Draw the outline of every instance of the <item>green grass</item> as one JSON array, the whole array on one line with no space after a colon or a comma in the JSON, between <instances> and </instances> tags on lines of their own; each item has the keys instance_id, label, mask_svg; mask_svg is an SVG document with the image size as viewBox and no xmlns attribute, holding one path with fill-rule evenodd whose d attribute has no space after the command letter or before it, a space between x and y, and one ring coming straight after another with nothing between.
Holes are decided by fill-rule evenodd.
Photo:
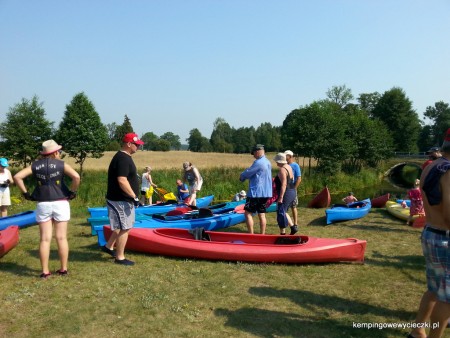
<instances>
[{"instance_id":1,"label":"green grass","mask_svg":"<svg viewBox=\"0 0 450 338\"><path fill-rule=\"evenodd\" d=\"M312 265L255 264L235 262L220 262L164 257L128 252L127 257L137 262L134 267L118 266L105 254L100 251L86 221L88 215L86 209L76 205L69 229L70 256L68 277L53 277L45 281L39 280L40 267L37 250L39 240L38 229L35 225L21 230L19 245L0 260L1 289L0 336L9 337L262 337L404 337L408 330L400 329L354 329L352 323L409 323L413 321L425 285L424 260L421 253L419 237L421 230L408 227L382 210L373 209L364 219L325 226L324 210L299 208L301 233L313 236L345 238L350 237L368 240L365 264L318 264ZM274 214L268 214L268 233L278 233ZM51 270L59 269L55 243L52 244ZM34 206L28 203L12 208L11 214ZM245 225L239 225L227 231L245 231Z\"/></svg>"}]
</instances>

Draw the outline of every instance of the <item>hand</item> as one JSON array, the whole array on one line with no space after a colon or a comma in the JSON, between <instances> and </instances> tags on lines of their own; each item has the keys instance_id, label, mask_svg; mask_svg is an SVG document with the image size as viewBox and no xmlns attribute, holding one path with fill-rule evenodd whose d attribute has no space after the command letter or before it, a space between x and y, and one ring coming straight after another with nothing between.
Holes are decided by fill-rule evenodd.
<instances>
[{"instance_id":1,"label":"hand","mask_svg":"<svg viewBox=\"0 0 450 338\"><path fill-rule=\"evenodd\" d=\"M24 192L26 193L22 193L23 197L27 200L32 201L34 201L33 197L28 193L30 192Z\"/></svg>"},{"instance_id":2,"label":"hand","mask_svg":"<svg viewBox=\"0 0 450 338\"><path fill-rule=\"evenodd\" d=\"M77 196L77 192L71 191L69 191L69 193L68 200L72 200L76 198Z\"/></svg>"},{"instance_id":3,"label":"hand","mask_svg":"<svg viewBox=\"0 0 450 338\"><path fill-rule=\"evenodd\" d=\"M136 197L133 199L133 203L136 208L140 206L140 201L138 197Z\"/></svg>"}]
</instances>

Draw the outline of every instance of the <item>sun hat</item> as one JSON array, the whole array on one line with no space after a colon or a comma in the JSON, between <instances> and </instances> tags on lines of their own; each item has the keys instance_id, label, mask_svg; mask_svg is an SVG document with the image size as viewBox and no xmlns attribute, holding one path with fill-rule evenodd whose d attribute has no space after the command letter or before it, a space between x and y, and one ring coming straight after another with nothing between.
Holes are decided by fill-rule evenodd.
<instances>
[{"instance_id":1,"label":"sun hat","mask_svg":"<svg viewBox=\"0 0 450 338\"><path fill-rule=\"evenodd\" d=\"M143 145L144 143L143 141L139 139L138 135L134 133L128 133L124 135L123 140L124 143L133 143L137 145Z\"/></svg>"},{"instance_id":2,"label":"sun hat","mask_svg":"<svg viewBox=\"0 0 450 338\"><path fill-rule=\"evenodd\" d=\"M285 164L287 163L286 158L286 157L285 153L279 153L275 156L274 161L277 163L281 164Z\"/></svg>"},{"instance_id":3,"label":"sun hat","mask_svg":"<svg viewBox=\"0 0 450 338\"><path fill-rule=\"evenodd\" d=\"M54 153L62 148L62 146L57 144L53 139L51 139L42 143L42 151L40 151L40 154L43 155L48 155Z\"/></svg>"},{"instance_id":4,"label":"sun hat","mask_svg":"<svg viewBox=\"0 0 450 338\"><path fill-rule=\"evenodd\" d=\"M286 156L287 155L288 155L292 157L293 156L294 156L293 152L291 150L287 150L284 152Z\"/></svg>"},{"instance_id":5,"label":"sun hat","mask_svg":"<svg viewBox=\"0 0 450 338\"><path fill-rule=\"evenodd\" d=\"M239 195L243 197L247 196L246 195L246 191L243 190L239 192Z\"/></svg>"},{"instance_id":6,"label":"sun hat","mask_svg":"<svg viewBox=\"0 0 450 338\"><path fill-rule=\"evenodd\" d=\"M8 165L9 167L8 162L6 158L0 158L0 166L4 167L8 167Z\"/></svg>"}]
</instances>

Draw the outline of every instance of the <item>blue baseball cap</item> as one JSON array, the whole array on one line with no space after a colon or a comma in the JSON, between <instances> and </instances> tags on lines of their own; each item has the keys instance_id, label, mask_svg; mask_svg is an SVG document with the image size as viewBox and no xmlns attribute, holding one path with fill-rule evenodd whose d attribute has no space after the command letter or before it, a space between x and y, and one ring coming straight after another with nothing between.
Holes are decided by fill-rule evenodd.
<instances>
[{"instance_id":1,"label":"blue baseball cap","mask_svg":"<svg viewBox=\"0 0 450 338\"><path fill-rule=\"evenodd\" d=\"M4 167L8 167L8 165L9 167L8 162L6 158L0 158L0 166Z\"/></svg>"}]
</instances>

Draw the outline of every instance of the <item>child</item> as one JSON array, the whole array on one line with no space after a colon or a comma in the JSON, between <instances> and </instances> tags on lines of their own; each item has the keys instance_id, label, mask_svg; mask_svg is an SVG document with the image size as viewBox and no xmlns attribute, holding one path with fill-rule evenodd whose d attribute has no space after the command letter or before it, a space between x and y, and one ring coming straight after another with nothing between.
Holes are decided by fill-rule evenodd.
<instances>
[{"instance_id":1,"label":"child","mask_svg":"<svg viewBox=\"0 0 450 338\"><path fill-rule=\"evenodd\" d=\"M358 201L358 200L353 194L353 192L349 192L348 196L345 197L341 200L348 205L348 204Z\"/></svg>"}]
</instances>

